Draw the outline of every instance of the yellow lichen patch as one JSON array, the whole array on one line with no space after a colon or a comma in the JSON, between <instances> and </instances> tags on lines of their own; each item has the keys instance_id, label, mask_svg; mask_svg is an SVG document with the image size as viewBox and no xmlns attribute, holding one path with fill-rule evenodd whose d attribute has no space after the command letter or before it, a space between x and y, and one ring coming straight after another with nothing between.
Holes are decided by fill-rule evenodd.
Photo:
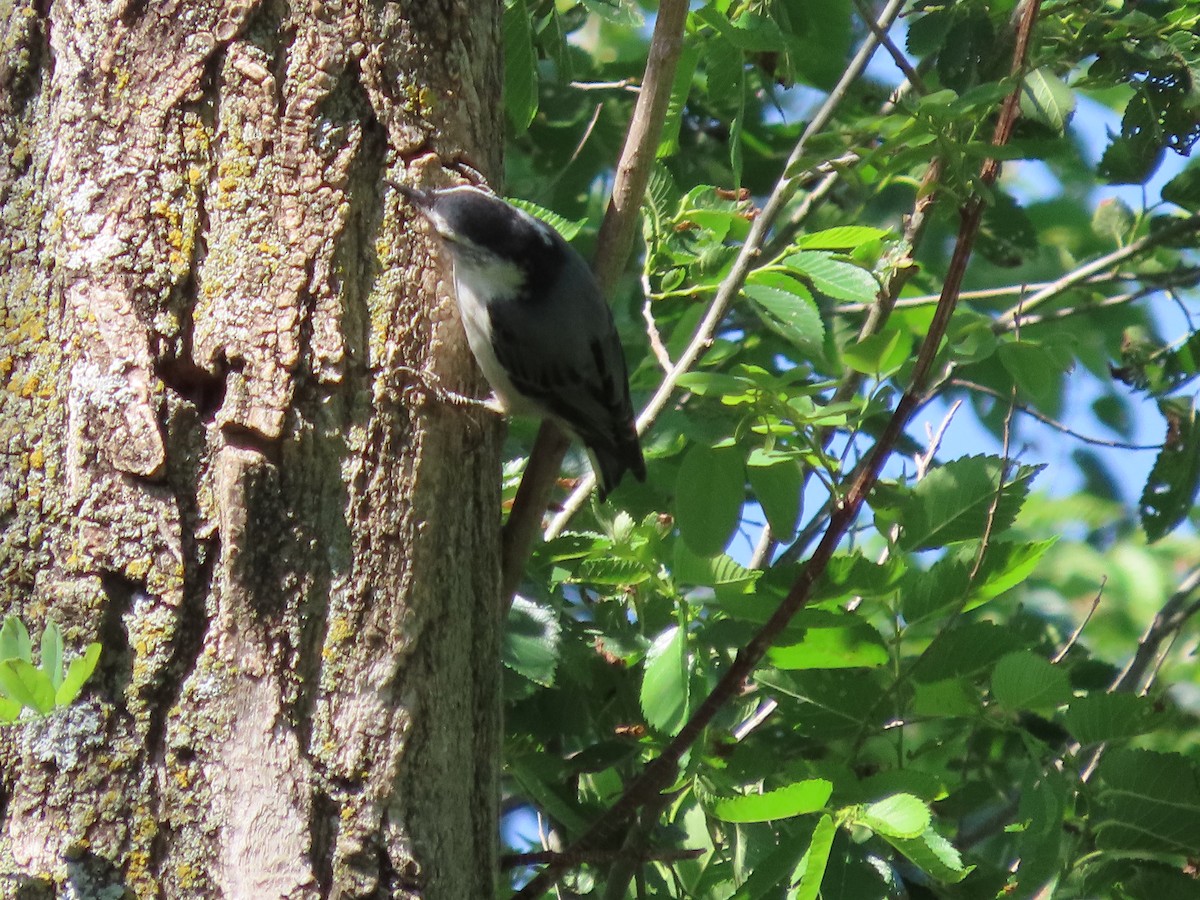
<instances>
[{"instance_id":1,"label":"yellow lichen patch","mask_svg":"<svg viewBox=\"0 0 1200 900\"><path fill-rule=\"evenodd\" d=\"M204 876L203 870L197 865L190 863L178 863L175 869L175 875L180 887L187 888L195 887L201 884Z\"/></svg>"},{"instance_id":2,"label":"yellow lichen patch","mask_svg":"<svg viewBox=\"0 0 1200 900\"><path fill-rule=\"evenodd\" d=\"M29 455L29 464L31 468L42 469L45 464L45 457L43 451L39 448L34 448Z\"/></svg>"}]
</instances>

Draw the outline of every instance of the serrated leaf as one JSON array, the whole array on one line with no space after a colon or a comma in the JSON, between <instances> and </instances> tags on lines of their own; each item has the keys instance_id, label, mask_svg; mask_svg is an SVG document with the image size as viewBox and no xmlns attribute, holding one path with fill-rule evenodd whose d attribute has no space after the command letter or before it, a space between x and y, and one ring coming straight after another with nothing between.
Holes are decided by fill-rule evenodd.
<instances>
[{"instance_id":1,"label":"serrated leaf","mask_svg":"<svg viewBox=\"0 0 1200 900\"><path fill-rule=\"evenodd\" d=\"M1116 748L1105 754L1098 770L1100 785L1096 813L1089 817L1097 831L1097 844L1103 849L1131 852L1165 852L1195 855L1200 851L1200 771L1194 763L1179 754L1154 751Z\"/></svg>"},{"instance_id":2,"label":"serrated leaf","mask_svg":"<svg viewBox=\"0 0 1200 900\"><path fill-rule=\"evenodd\" d=\"M982 621L960 626L940 635L925 652L913 670L913 678L920 682L927 683L965 676L984 670L1005 654L1018 648L1022 640L1010 629L1001 627L991 622Z\"/></svg>"},{"instance_id":3,"label":"serrated leaf","mask_svg":"<svg viewBox=\"0 0 1200 900\"><path fill-rule=\"evenodd\" d=\"M510 204L519 208L548 224L562 235L566 240L571 241L576 237L586 223L586 219L571 220L528 200L510 197L506 199Z\"/></svg>"},{"instance_id":4,"label":"serrated leaf","mask_svg":"<svg viewBox=\"0 0 1200 900\"><path fill-rule=\"evenodd\" d=\"M686 721L689 713L690 684L691 676L686 632L676 626L671 626L657 637L646 656L640 701L647 723L657 730L670 735L676 734Z\"/></svg>"},{"instance_id":5,"label":"serrated leaf","mask_svg":"<svg viewBox=\"0 0 1200 900\"><path fill-rule=\"evenodd\" d=\"M1044 658L1029 651L1019 651L1005 656L998 661L993 671L991 685L992 694L999 703L1011 710L1049 711L1070 700L1072 695L1070 683L1067 673Z\"/></svg>"},{"instance_id":6,"label":"serrated leaf","mask_svg":"<svg viewBox=\"0 0 1200 900\"><path fill-rule=\"evenodd\" d=\"M1075 108L1074 92L1048 68L1041 68L1027 73L1022 86L1020 100L1021 113L1024 118L1041 123L1061 135L1065 132L1066 127L1073 115Z\"/></svg>"},{"instance_id":7,"label":"serrated leaf","mask_svg":"<svg viewBox=\"0 0 1200 900\"><path fill-rule=\"evenodd\" d=\"M828 863L837 828L827 813L821 817L816 826L808 849L800 864L793 873L793 879L799 879L791 900L817 900Z\"/></svg>"},{"instance_id":8,"label":"serrated leaf","mask_svg":"<svg viewBox=\"0 0 1200 900\"><path fill-rule=\"evenodd\" d=\"M86 682L93 674L101 654L101 644L93 643L86 647L83 655L75 659L69 664L64 678L54 694L54 704L58 706L66 706L75 700Z\"/></svg>"},{"instance_id":9,"label":"serrated leaf","mask_svg":"<svg viewBox=\"0 0 1200 900\"><path fill-rule=\"evenodd\" d=\"M1169 398L1159 402L1159 408L1167 422L1167 438L1155 461L1140 499L1139 513L1148 541L1155 542L1172 530L1186 517L1196 501L1197 494L1200 490L1200 431L1198 427L1194 399Z\"/></svg>"},{"instance_id":10,"label":"serrated leaf","mask_svg":"<svg viewBox=\"0 0 1200 900\"><path fill-rule=\"evenodd\" d=\"M502 647L502 660L506 666L537 684L548 687L552 685L559 659L559 644L561 636L561 625L554 611L517 595L509 609Z\"/></svg>"},{"instance_id":11,"label":"serrated leaf","mask_svg":"<svg viewBox=\"0 0 1200 900\"><path fill-rule=\"evenodd\" d=\"M756 273L743 289L743 294L753 302L767 323L792 343L802 346L819 346L824 339L824 327L818 309L807 287L796 280L780 273Z\"/></svg>"},{"instance_id":12,"label":"serrated leaf","mask_svg":"<svg viewBox=\"0 0 1200 900\"><path fill-rule=\"evenodd\" d=\"M0 661L0 689L8 698L42 714L50 712L55 706L55 691L48 676L33 666L30 662L19 658Z\"/></svg>"},{"instance_id":13,"label":"serrated leaf","mask_svg":"<svg viewBox=\"0 0 1200 900\"><path fill-rule=\"evenodd\" d=\"M1080 744L1084 746L1128 738L1153 730L1153 700L1130 693L1099 693L1073 699L1063 716L1063 725Z\"/></svg>"},{"instance_id":14,"label":"serrated leaf","mask_svg":"<svg viewBox=\"0 0 1200 900\"><path fill-rule=\"evenodd\" d=\"M1032 479L1042 467L1021 466L1011 480L998 490L1005 463L998 457L981 455L955 460L930 472L899 504L899 521L904 523L899 543L904 550L928 549L966 540L980 539L991 520L990 534L997 537L1013 523L1029 490Z\"/></svg>"},{"instance_id":15,"label":"serrated leaf","mask_svg":"<svg viewBox=\"0 0 1200 900\"><path fill-rule=\"evenodd\" d=\"M932 828L928 828L921 836L914 838L884 838L894 847L906 856L909 860L935 880L947 883L958 883L973 870L974 866L964 867L961 856L949 842Z\"/></svg>"},{"instance_id":16,"label":"serrated leaf","mask_svg":"<svg viewBox=\"0 0 1200 900\"><path fill-rule=\"evenodd\" d=\"M970 609L998 596L1023 582L1030 576L1045 553L1057 542L1058 538L1054 537L1041 541L1021 544L999 541L990 543L971 586L971 603L965 608Z\"/></svg>"},{"instance_id":17,"label":"serrated leaf","mask_svg":"<svg viewBox=\"0 0 1200 900\"><path fill-rule=\"evenodd\" d=\"M601 585L619 586L640 584L648 580L651 575L644 564L635 559L613 556L586 558L580 565L576 576L571 581Z\"/></svg>"},{"instance_id":18,"label":"serrated leaf","mask_svg":"<svg viewBox=\"0 0 1200 900\"><path fill-rule=\"evenodd\" d=\"M756 498L763 509L775 540L789 542L794 536L801 512L804 480L803 469L799 462L789 455L773 453L756 448L747 459L747 477Z\"/></svg>"},{"instance_id":19,"label":"serrated leaf","mask_svg":"<svg viewBox=\"0 0 1200 900\"><path fill-rule=\"evenodd\" d=\"M802 251L785 258L784 265L805 277L812 285L814 289L834 299L857 303L871 303L879 290L879 285L870 273L854 264L836 259L832 254L816 251Z\"/></svg>"},{"instance_id":20,"label":"serrated leaf","mask_svg":"<svg viewBox=\"0 0 1200 900\"><path fill-rule=\"evenodd\" d=\"M32 643L25 625L18 617L10 615L6 617L3 624L0 628L0 660L13 659L21 659L31 663L32 657Z\"/></svg>"},{"instance_id":21,"label":"serrated leaf","mask_svg":"<svg viewBox=\"0 0 1200 900\"><path fill-rule=\"evenodd\" d=\"M884 239L890 234L886 230L865 226L840 226L799 236L794 242L796 249L819 250L853 250L865 244Z\"/></svg>"},{"instance_id":22,"label":"serrated leaf","mask_svg":"<svg viewBox=\"0 0 1200 900\"><path fill-rule=\"evenodd\" d=\"M911 624L960 604L968 589L970 582L968 569L962 562L950 556L937 561L929 570L912 569L907 573L901 585L901 610L905 621Z\"/></svg>"},{"instance_id":23,"label":"serrated leaf","mask_svg":"<svg viewBox=\"0 0 1200 900\"><path fill-rule=\"evenodd\" d=\"M504 72L505 77L504 92L505 110L518 135L527 130L538 108L538 90L536 60L533 47L531 18L524 0L506 0L503 18L504 45L505 49Z\"/></svg>"},{"instance_id":24,"label":"serrated leaf","mask_svg":"<svg viewBox=\"0 0 1200 900\"><path fill-rule=\"evenodd\" d=\"M746 569L727 555L699 556L689 549L683 540L675 542L672 575L679 584L714 587L719 595L724 591L739 592L749 587L761 576L762 572Z\"/></svg>"},{"instance_id":25,"label":"serrated leaf","mask_svg":"<svg viewBox=\"0 0 1200 900\"><path fill-rule=\"evenodd\" d=\"M717 799L712 804L713 815L723 821L735 823L765 822L784 819L821 810L832 796L833 784L825 779L808 779L778 789L755 794Z\"/></svg>"},{"instance_id":26,"label":"serrated leaf","mask_svg":"<svg viewBox=\"0 0 1200 900\"><path fill-rule=\"evenodd\" d=\"M676 521L683 539L694 552L702 556L713 556L723 551L738 526L745 496L742 454L736 447L714 448L699 443L687 452L680 467L676 483Z\"/></svg>"},{"instance_id":27,"label":"serrated leaf","mask_svg":"<svg viewBox=\"0 0 1200 900\"><path fill-rule=\"evenodd\" d=\"M770 664L780 669L790 670L876 667L886 665L890 659L886 644L877 630L868 623L851 613L840 613L813 619L802 614L792 623L805 628L803 639L796 643L774 646L767 652Z\"/></svg>"},{"instance_id":28,"label":"serrated leaf","mask_svg":"<svg viewBox=\"0 0 1200 900\"><path fill-rule=\"evenodd\" d=\"M905 793L899 793L873 803L863 809L855 820L882 836L896 838L917 838L927 830L931 822L931 814L927 805L918 797Z\"/></svg>"}]
</instances>

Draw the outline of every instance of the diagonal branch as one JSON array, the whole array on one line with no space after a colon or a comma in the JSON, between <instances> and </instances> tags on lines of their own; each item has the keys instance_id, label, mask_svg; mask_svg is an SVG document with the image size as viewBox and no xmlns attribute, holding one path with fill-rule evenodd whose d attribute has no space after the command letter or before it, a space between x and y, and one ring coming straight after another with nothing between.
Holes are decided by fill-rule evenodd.
<instances>
[{"instance_id":1,"label":"diagonal branch","mask_svg":"<svg viewBox=\"0 0 1200 900\"><path fill-rule=\"evenodd\" d=\"M716 331L761 254L763 246L779 214L809 173L797 170L812 137L824 129L852 86L859 78L878 46L878 39L871 35L864 42L839 81L810 121L792 151L784 167L783 174L752 224L750 231L737 257L688 345L642 411L637 420L639 434L644 433L666 407L681 376L691 370L708 349ZM590 495L595 483L594 476L589 475L577 487L546 531L547 540L557 536ZM891 26L904 4L904 0L890 0L877 22L884 32Z\"/></svg>"},{"instance_id":2,"label":"diagonal branch","mask_svg":"<svg viewBox=\"0 0 1200 900\"><path fill-rule=\"evenodd\" d=\"M954 309L981 220L985 201L976 194L960 209L960 226L940 300L914 367L911 383L898 405L863 468L830 518L828 529L777 610L734 659L717 684L659 756L650 762L615 804L569 848L575 852L602 844L640 808L666 788L676 778L679 761L721 710L739 691L788 622L807 602L813 588L858 515L862 505L914 410L920 405L934 361ZM1008 143L1018 115L1020 92L1032 29L1040 7L1040 0L1026 0L1019 12L1012 70L1016 85L1002 106L992 141L994 147ZM558 878L561 868L550 865L516 895L516 899L540 897ZM1000 172L1000 161L988 158L981 167L980 180L984 188L992 186Z\"/></svg>"},{"instance_id":3,"label":"diagonal branch","mask_svg":"<svg viewBox=\"0 0 1200 900\"><path fill-rule=\"evenodd\" d=\"M682 43L688 8L688 0L662 0L654 27L646 70L616 173L611 200L600 230L593 268L604 295L609 296L630 254L640 207L663 126ZM550 421L542 422L502 535L501 564L501 603L507 609L519 584L537 531L546 510L570 440Z\"/></svg>"}]
</instances>

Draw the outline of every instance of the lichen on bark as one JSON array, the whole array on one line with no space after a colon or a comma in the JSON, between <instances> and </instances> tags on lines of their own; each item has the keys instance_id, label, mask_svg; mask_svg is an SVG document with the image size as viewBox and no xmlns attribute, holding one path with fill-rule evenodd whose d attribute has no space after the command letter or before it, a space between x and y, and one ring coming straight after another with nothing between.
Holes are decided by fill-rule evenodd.
<instances>
[{"instance_id":1,"label":"lichen on bark","mask_svg":"<svg viewBox=\"0 0 1200 900\"><path fill-rule=\"evenodd\" d=\"M0 893L69 883L76 896L293 897L489 897L494 879L498 742L497 423L436 405L401 372L425 369L468 389L479 386L435 260L383 179L446 179L440 164L462 157L495 172L499 130L498 4L463 0L404 5L355 1L309 5L78 0L72 3L7 5L0 65L0 607L38 629L53 616L73 647L100 640L102 667L76 707L0 733Z\"/></svg>"}]
</instances>

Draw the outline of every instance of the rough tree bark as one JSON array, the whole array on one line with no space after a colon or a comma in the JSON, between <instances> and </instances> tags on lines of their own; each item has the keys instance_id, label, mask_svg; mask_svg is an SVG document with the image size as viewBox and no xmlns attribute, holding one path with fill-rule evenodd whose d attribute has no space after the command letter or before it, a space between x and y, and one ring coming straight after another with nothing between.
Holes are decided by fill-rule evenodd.
<instances>
[{"instance_id":1,"label":"rough tree bark","mask_svg":"<svg viewBox=\"0 0 1200 900\"><path fill-rule=\"evenodd\" d=\"M0 892L3 896L300 898L363 897L485 898L493 894L498 765L498 424L430 401L397 367L433 370L454 387L473 389L475 376L429 245L382 179L444 181L433 153L497 172L500 126L499 4L493 0L348 1L285 4L282 0L3 0L0 82L0 611L20 614L35 633L49 617L62 624L71 648L102 641L101 670L72 709L0 733Z\"/></svg>"}]
</instances>

